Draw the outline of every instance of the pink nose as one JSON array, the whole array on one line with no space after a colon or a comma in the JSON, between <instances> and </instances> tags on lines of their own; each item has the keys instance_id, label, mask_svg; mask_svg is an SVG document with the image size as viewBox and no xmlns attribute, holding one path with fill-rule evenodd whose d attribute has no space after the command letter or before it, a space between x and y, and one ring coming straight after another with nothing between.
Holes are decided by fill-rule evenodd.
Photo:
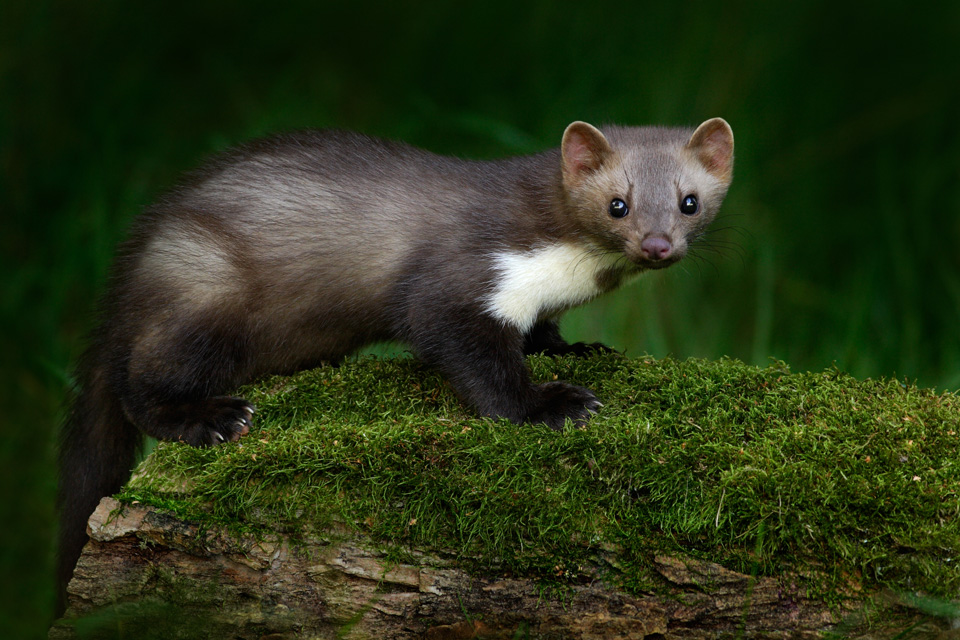
<instances>
[{"instance_id":1,"label":"pink nose","mask_svg":"<svg viewBox=\"0 0 960 640\"><path fill-rule=\"evenodd\" d=\"M642 240L640 247L641 252L644 258L651 261L657 261L665 259L670 256L672 250L672 246L669 240L661 236L650 236Z\"/></svg>"}]
</instances>

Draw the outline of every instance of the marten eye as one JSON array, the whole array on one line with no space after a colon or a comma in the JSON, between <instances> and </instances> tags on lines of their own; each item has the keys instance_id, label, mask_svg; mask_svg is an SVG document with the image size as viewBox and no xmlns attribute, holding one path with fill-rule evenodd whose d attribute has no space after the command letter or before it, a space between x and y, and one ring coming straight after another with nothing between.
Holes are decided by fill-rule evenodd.
<instances>
[{"instance_id":1,"label":"marten eye","mask_svg":"<svg viewBox=\"0 0 960 640\"><path fill-rule=\"evenodd\" d=\"M680 212L687 215L695 215L699 210L699 203L697 197L691 194L683 198L680 204Z\"/></svg>"},{"instance_id":2,"label":"marten eye","mask_svg":"<svg viewBox=\"0 0 960 640\"><path fill-rule=\"evenodd\" d=\"M608 210L610 215L615 218L624 218L629 212L629 207L621 198L614 198L610 203Z\"/></svg>"}]
</instances>

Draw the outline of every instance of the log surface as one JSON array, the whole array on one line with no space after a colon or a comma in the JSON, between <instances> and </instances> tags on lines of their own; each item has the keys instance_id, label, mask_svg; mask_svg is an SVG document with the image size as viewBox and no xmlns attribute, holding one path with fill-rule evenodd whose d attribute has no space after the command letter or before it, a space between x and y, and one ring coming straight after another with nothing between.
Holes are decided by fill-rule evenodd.
<instances>
[{"instance_id":1,"label":"log surface","mask_svg":"<svg viewBox=\"0 0 960 640\"><path fill-rule=\"evenodd\" d=\"M468 574L447 557L413 551L405 562L391 562L373 542L354 532L292 542L281 536L258 539L186 522L149 506L121 506L114 498L105 498L89 521L90 539L70 584L68 618L87 615L106 607L155 601L175 606L176 615L154 616L149 626L171 624L170 637L190 637L190 621L203 620L202 637L280 640L284 638L426 638L430 639L483 638L671 639L724 637L813 638L843 622L843 615L776 578L748 576L709 562L658 555L654 568L668 586L665 592L639 596L627 594L598 580L572 586L558 597L544 593L534 580ZM74 638L72 626L60 621L51 631L51 638ZM136 628L136 616L127 616L127 628Z\"/></svg>"}]
</instances>

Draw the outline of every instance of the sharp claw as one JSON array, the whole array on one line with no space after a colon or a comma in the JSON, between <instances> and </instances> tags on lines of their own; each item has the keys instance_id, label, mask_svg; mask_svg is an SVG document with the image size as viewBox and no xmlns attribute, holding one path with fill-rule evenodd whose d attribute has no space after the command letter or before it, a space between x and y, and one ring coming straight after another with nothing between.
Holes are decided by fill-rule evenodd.
<instances>
[{"instance_id":1,"label":"sharp claw","mask_svg":"<svg viewBox=\"0 0 960 640\"><path fill-rule=\"evenodd\" d=\"M225 438L224 437L221 433L217 432L214 432L216 436L219 440L221 442L225 442Z\"/></svg>"},{"instance_id":2,"label":"sharp claw","mask_svg":"<svg viewBox=\"0 0 960 640\"><path fill-rule=\"evenodd\" d=\"M244 408L251 417L255 412L255 407L251 406L247 405L249 406L244 406Z\"/></svg>"}]
</instances>

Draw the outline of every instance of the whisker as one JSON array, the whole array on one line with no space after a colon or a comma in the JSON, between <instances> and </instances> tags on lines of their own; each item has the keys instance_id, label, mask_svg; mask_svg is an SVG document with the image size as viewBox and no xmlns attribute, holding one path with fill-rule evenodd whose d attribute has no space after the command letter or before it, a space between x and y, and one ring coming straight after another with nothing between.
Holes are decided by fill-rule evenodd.
<instances>
[{"instance_id":1,"label":"whisker","mask_svg":"<svg viewBox=\"0 0 960 640\"><path fill-rule=\"evenodd\" d=\"M701 281L703 278L703 270L702 268L704 264L709 265L713 270L717 277L720 273L719 269L715 263L705 257L694 252L690 252L687 257L691 259L691 263L697 265Z\"/></svg>"}]
</instances>

